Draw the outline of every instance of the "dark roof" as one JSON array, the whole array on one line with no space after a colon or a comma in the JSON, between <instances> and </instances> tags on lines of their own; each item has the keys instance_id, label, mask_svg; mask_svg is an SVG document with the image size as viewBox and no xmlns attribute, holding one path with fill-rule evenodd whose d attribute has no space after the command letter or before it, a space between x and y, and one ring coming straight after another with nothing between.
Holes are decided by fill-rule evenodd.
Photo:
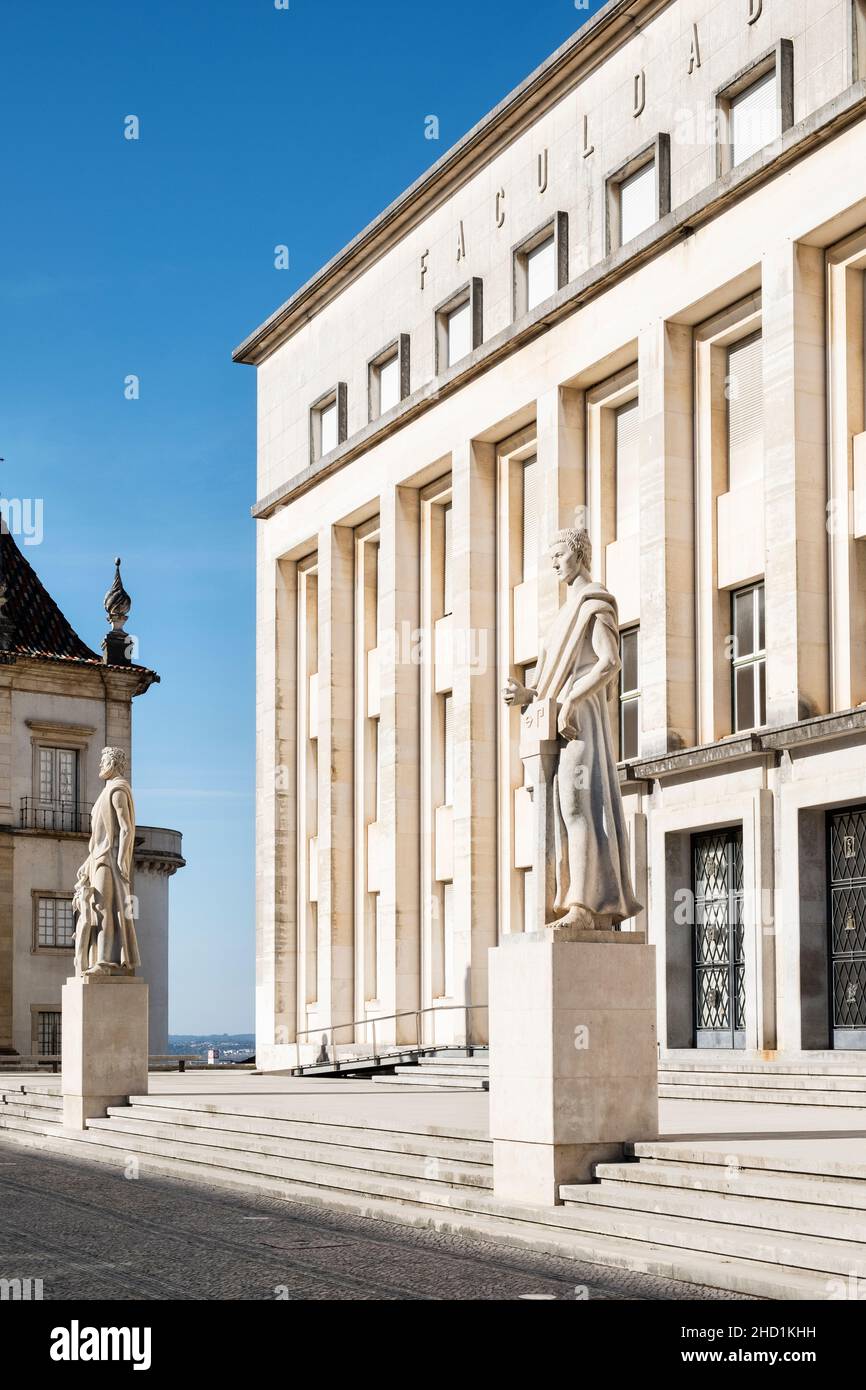
<instances>
[{"instance_id":1,"label":"dark roof","mask_svg":"<svg viewBox=\"0 0 866 1390\"><path fill-rule=\"evenodd\" d=\"M8 654L37 659L100 666L105 665L102 657L83 642L43 585L4 524L0 524L0 627L12 627L3 646ZM147 668L133 663L108 669L137 671L148 678L146 684L160 678Z\"/></svg>"}]
</instances>

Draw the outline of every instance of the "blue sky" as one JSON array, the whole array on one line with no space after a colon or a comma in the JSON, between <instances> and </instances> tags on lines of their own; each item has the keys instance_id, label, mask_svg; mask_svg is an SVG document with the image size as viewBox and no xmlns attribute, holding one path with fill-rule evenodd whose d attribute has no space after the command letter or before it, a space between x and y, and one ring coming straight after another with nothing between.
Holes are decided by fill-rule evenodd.
<instances>
[{"instance_id":1,"label":"blue sky","mask_svg":"<svg viewBox=\"0 0 866 1390\"><path fill-rule=\"evenodd\" d=\"M19 0L0 11L0 159L3 207L0 242L0 494L43 501L44 536L24 552L83 638L97 646L106 627L101 601L120 553L142 660L163 677L134 707L134 776L140 822L181 828L189 866L172 880L171 1030L181 1032L252 1030L254 975L254 615L255 369L231 364L231 349L592 14L569 0L454 0L291 0L286 10L269 0ZM439 116L440 140L424 139L425 116ZM289 246L290 269L274 269L274 247ZM125 117L140 121L139 140L124 139ZM139 399L125 399L125 379L139 377Z\"/></svg>"}]
</instances>

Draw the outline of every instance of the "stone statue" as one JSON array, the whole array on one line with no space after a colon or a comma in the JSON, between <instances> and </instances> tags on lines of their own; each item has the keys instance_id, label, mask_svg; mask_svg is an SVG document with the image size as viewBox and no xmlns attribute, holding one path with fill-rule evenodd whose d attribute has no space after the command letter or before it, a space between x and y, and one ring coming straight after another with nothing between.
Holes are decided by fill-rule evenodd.
<instances>
[{"instance_id":1,"label":"stone statue","mask_svg":"<svg viewBox=\"0 0 866 1390\"><path fill-rule=\"evenodd\" d=\"M91 834L88 857L79 869L73 899L76 922L75 965L76 975L131 974L140 962L134 919L134 901L131 890L135 827L135 813L131 788L125 777L127 759L123 749L108 747L103 749L99 774L105 785L93 807L91 815Z\"/></svg>"},{"instance_id":2,"label":"stone statue","mask_svg":"<svg viewBox=\"0 0 866 1390\"><path fill-rule=\"evenodd\" d=\"M569 931L610 930L642 910L632 889L625 821L611 739L606 692L620 670L618 613L613 595L590 577L591 543L586 530L565 530L557 535L551 546L551 561L558 578L568 586L566 600L540 644L535 683L527 688L511 677L502 693L506 704L523 708L525 726L533 722L526 711L545 701L551 722L535 749L548 749L549 772L539 773L533 795L544 807L538 819L540 893L554 858L554 882L550 891L554 920L543 923L564 935ZM545 757L525 758L526 765L545 763Z\"/></svg>"}]
</instances>

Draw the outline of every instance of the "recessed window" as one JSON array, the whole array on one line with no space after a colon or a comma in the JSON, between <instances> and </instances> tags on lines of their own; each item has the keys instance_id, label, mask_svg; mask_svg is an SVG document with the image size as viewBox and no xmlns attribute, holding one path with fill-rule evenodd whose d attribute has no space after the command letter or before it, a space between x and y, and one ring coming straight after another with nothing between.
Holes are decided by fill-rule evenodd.
<instances>
[{"instance_id":1,"label":"recessed window","mask_svg":"<svg viewBox=\"0 0 866 1390\"><path fill-rule=\"evenodd\" d=\"M452 367L467 357L482 342L482 281L475 277L471 282L435 311L436 343L436 361L437 373Z\"/></svg>"},{"instance_id":2,"label":"recessed window","mask_svg":"<svg viewBox=\"0 0 866 1390\"><path fill-rule=\"evenodd\" d=\"M733 688L734 732L746 732L766 724L766 655L764 585L760 583L732 593L732 620L734 644L733 657Z\"/></svg>"},{"instance_id":3,"label":"recessed window","mask_svg":"<svg viewBox=\"0 0 866 1390\"><path fill-rule=\"evenodd\" d=\"M733 491L761 478L763 469L763 339L759 334L730 347L727 354L726 392L728 414L728 490Z\"/></svg>"},{"instance_id":4,"label":"recessed window","mask_svg":"<svg viewBox=\"0 0 866 1390\"><path fill-rule=\"evenodd\" d=\"M381 352L369 364L369 419L373 421L399 404L409 394L409 335L401 335L399 339Z\"/></svg>"},{"instance_id":5,"label":"recessed window","mask_svg":"<svg viewBox=\"0 0 866 1390\"><path fill-rule=\"evenodd\" d=\"M61 1012L47 1011L37 1013L36 1039L38 1056L59 1056L61 1052Z\"/></svg>"},{"instance_id":6,"label":"recessed window","mask_svg":"<svg viewBox=\"0 0 866 1390\"><path fill-rule=\"evenodd\" d=\"M750 159L793 125L793 44L788 40L784 40L717 93L719 120L717 156L717 174L721 176Z\"/></svg>"},{"instance_id":7,"label":"recessed window","mask_svg":"<svg viewBox=\"0 0 866 1390\"><path fill-rule=\"evenodd\" d=\"M344 442L347 436L347 389L344 383L340 384L313 405L310 415L310 434L311 460L315 461L326 456Z\"/></svg>"},{"instance_id":8,"label":"recessed window","mask_svg":"<svg viewBox=\"0 0 866 1390\"><path fill-rule=\"evenodd\" d=\"M453 543L452 503L446 503L442 508L443 531L442 536L443 551L442 555L443 569L443 617L453 614L453 561L452 557Z\"/></svg>"},{"instance_id":9,"label":"recessed window","mask_svg":"<svg viewBox=\"0 0 866 1390\"><path fill-rule=\"evenodd\" d=\"M628 761L637 758L639 754L640 726L639 636L639 628L633 627L620 633L620 649L621 665L619 681L620 723L620 761Z\"/></svg>"},{"instance_id":10,"label":"recessed window","mask_svg":"<svg viewBox=\"0 0 866 1390\"><path fill-rule=\"evenodd\" d=\"M535 578L538 574L541 531L541 472L538 458L534 456L524 462L522 469L522 530L523 552L522 574L523 582Z\"/></svg>"},{"instance_id":11,"label":"recessed window","mask_svg":"<svg viewBox=\"0 0 866 1390\"><path fill-rule=\"evenodd\" d=\"M608 250L613 251L630 243L650 228L670 211L670 137L661 133L652 144L646 147L607 179L608 218Z\"/></svg>"},{"instance_id":12,"label":"recessed window","mask_svg":"<svg viewBox=\"0 0 866 1390\"><path fill-rule=\"evenodd\" d=\"M779 132L780 122L776 96L776 70L772 70L730 101L730 137L732 166L740 164L775 139Z\"/></svg>"},{"instance_id":13,"label":"recessed window","mask_svg":"<svg viewBox=\"0 0 866 1390\"><path fill-rule=\"evenodd\" d=\"M657 202L657 173L654 161L621 183L620 195L621 243L625 244L632 240L649 227L657 220L656 210Z\"/></svg>"},{"instance_id":14,"label":"recessed window","mask_svg":"<svg viewBox=\"0 0 866 1390\"><path fill-rule=\"evenodd\" d=\"M447 364L450 368L471 352L471 308L468 300L447 314Z\"/></svg>"},{"instance_id":15,"label":"recessed window","mask_svg":"<svg viewBox=\"0 0 866 1390\"><path fill-rule=\"evenodd\" d=\"M73 948L75 935L75 925L72 901L71 897L39 896L36 901L36 945L40 948Z\"/></svg>"},{"instance_id":16,"label":"recessed window","mask_svg":"<svg viewBox=\"0 0 866 1390\"><path fill-rule=\"evenodd\" d=\"M616 540L622 540L639 534L639 479L640 475L639 462L640 431L639 426L639 403L636 399L615 411L615 438Z\"/></svg>"},{"instance_id":17,"label":"recessed window","mask_svg":"<svg viewBox=\"0 0 866 1390\"><path fill-rule=\"evenodd\" d=\"M532 310L555 294L567 282L568 270L568 215L561 212L513 248L513 307L515 319Z\"/></svg>"},{"instance_id":18,"label":"recessed window","mask_svg":"<svg viewBox=\"0 0 866 1390\"><path fill-rule=\"evenodd\" d=\"M39 747L39 802L41 806L54 808L64 806L72 808L77 800L78 762L78 754L76 750L53 747Z\"/></svg>"},{"instance_id":19,"label":"recessed window","mask_svg":"<svg viewBox=\"0 0 866 1390\"><path fill-rule=\"evenodd\" d=\"M453 698L450 694L443 697L443 724L444 728L443 747L444 769L444 805L453 806L454 798L454 759L453 736Z\"/></svg>"}]
</instances>

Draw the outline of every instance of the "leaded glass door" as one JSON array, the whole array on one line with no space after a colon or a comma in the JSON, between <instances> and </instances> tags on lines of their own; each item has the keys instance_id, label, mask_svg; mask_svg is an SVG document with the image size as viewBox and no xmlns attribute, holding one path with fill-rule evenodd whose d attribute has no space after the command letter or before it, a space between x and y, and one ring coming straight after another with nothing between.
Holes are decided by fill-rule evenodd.
<instances>
[{"instance_id":1,"label":"leaded glass door","mask_svg":"<svg viewBox=\"0 0 866 1390\"><path fill-rule=\"evenodd\" d=\"M745 1044L745 978L743 912L743 863L741 830L732 828L692 837L694 911L693 946L695 1021L695 1041L698 1048L743 1048Z\"/></svg>"},{"instance_id":2,"label":"leaded glass door","mask_svg":"<svg viewBox=\"0 0 866 1390\"><path fill-rule=\"evenodd\" d=\"M834 1047L842 1049L866 1049L866 808L860 807L833 813L828 817L828 832L831 1027Z\"/></svg>"}]
</instances>

